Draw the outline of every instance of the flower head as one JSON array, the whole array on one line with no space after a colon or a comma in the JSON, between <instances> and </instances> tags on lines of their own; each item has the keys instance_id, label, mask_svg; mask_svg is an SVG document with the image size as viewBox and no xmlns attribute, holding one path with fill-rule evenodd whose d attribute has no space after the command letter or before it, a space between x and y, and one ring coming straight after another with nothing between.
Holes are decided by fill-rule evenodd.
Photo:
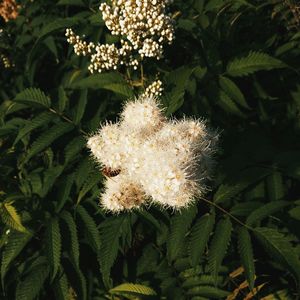
<instances>
[{"instance_id":1,"label":"flower head","mask_svg":"<svg viewBox=\"0 0 300 300\"><path fill-rule=\"evenodd\" d=\"M0 2L0 16L7 22L10 20L17 18L17 17L19 13L18 11L20 6L14 1L16 0L3 0L1 4Z\"/></svg>"},{"instance_id":2,"label":"flower head","mask_svg":"<svg viewBox=\"0 0 300 300\"><path fill-rule=\"evenodd\" d=\"M171 207L178 209L189 205L205 192L207 179L211 173L213 162L212 155L216 146L217 134L207 128L205 122L193 119L173 120L168 120L164 117L157 100L153 97L146 97L144 95L134 101L126 103L118 123L104 125L97 134L89 139L88 146L93 154L102 165L120 170L118 175L107 180L105 192L102 196L102 205L109 210L116 211L138 207L147 201L158 203L164 207Z\"/></svg>"}]
</instances>

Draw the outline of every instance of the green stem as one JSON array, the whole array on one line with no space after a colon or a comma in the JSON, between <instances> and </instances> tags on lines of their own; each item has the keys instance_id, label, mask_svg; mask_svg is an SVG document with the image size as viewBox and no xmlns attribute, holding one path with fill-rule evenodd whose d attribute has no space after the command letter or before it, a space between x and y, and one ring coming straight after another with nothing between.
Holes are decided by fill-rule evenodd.
<instances>
[{"instance_id":1,"label":"green stem","mask_svg":"<svg viewBox=\"0 0 300 300\"><path fill-rule=\"evenodd\" d=\"M67 122L72 124L76 127L78 126L70 119L66 116L52 108L49 108L49 111L57 115ZM85 135L87 135L89 134L80 128L78 128L79 132L80 132Z\"/></svg>"},{"instance_id":2,"label":"green stem","mask_svg":"<svg viewBox=\"0 0 300 300\"><path fill-rule=\"evenodd\" d=\"M215 207L227 215L238 223L244 227L245 227L250 230L252 230L252 228L244 223L240 220L227 211L223 208L217 204L207 199L203 198L200 199L207 203Z\"/></svg>"}]
</instances>

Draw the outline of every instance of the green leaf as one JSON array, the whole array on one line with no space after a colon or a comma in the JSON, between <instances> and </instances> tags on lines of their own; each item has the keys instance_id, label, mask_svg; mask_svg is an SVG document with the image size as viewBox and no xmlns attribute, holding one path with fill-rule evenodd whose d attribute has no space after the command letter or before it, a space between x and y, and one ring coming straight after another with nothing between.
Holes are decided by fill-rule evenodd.
<instances>
[{"instance_id":1,"label":"green leaf","mask_svg":"<svg viewBox=\"0 0 300 300\"><path fill-rule=\"evenodd\" d=\"M86 5L81 1L83 0L61 0L59 1L58 1L57 5L66 5L79 6L83 7Z\"/></svg>"},{"instance_id":2,"label":"green leaf","mask_svg":"<svg viewBox=\"0 0 300 300\"><path fill-rule=\"evenodd\" d=\"M284 186L282 176L280 172L274 171L271 175L267 177L266 181L266 185L269 198L270 201L275 201L282 200L284 197Z\"/></svg>"},{"instance_id":3,"label":"green leaf","mask_svg":"<svg viewBox=\"0 0 300 300\"><path fill-rule=\"evenodd\" d=\"M214 201L218 203L225 201L232 198L236 196L248 187L253 184L259 181L270 173L270 170L266 168L253 167L251 168L240 171L237 175L230 177L232 178L225 179L224 183L218 189L214 196Z\"/></svg>"},{"instance_id":4,"label":"green leaf","mask_svg":"<svg viewBox=\"0 0 300 300\"><path fill-rule=\"evenodd\" d=\"M300 221L300 206L296 206L298 207L293 208L290 210L289 211L289 215L293 218Z\"/></svg>"},{"instance_id":5,"label":"green leaf","mask_svg":"<svg viewBox=\"0 0 300 300\"><path fill-rule=\"evenodd\" d=\"M231 293L226 291L215 287L209 286L197 286L199 287L195 287L187 291L187 295L192 296L196 296L196 295L204 297L208 297L210 299L220 299L225 297L229 295Z\"/></svg>"},{"instance_id":6,"label":"green leaf","mask_svg":"<svg viewBox=\"0 0 300 300\"><path fill-rule=\"evenodd\" d=\"M8 270L9 265L13 262L13 261L20 253L32 237L32 235L28 233L12 232L10 232L8 236L7 244L6 244L2 254L1 267L1 275L2 287L3 285L5 276Z\"/></svg>"},{"instance_id":7,"label":"green leaf","mask_svg":"<svg viewBox=\"0 0 300 300\"><path fill-rule=\"evenodd\" d=\"M102 178L103 178L100 172L101 171L94 171L87 177L78 195L77 202L77 204L79 204L85 195L95 186L100 182L101 182Z\"/></svg>"},{"instance_id":8,"label":"green leaf","mask_svg":"<svg viewBox=\"0 0 300 300\"><path fill-rule=\"evenodd\" d=\"M191 288L196 286L207 285L214 285L215 281L214 277L210 275L201 275L199 276L193 276L188 278L182 283L182 287L186 289ZM224 279L222 276L218 276L217 281L218 286L223 280Z\"/></svg>"},{"instance_id":9,"label":"green leaf","mask_svg":"<svg viewBox=\"0 0 300 300\"><path fill-rule=\"evenodd\" d=\"M68 259L63 259L63 262L64 270L66 273L68 280L70 283L70 285L75 292L77 297L77 299L83 300L87 300L87 284L85 276L83 274L79 268L75 267L74 266ZM70 300L71 293L68 293L68 300ZM87 273L87 278L90 278L88 274Z\"/></svg>"},{"instance_id":10,"label":"green leaf","mask_svg":"<svg viewBox=\"0 0 300 300\"><path fill-rule=\"evenodd\" d=\"M57 218L53 218L48 224L46 231L45 240L47 257L51 268L51 278L52 282L55 277L60 265L61 253L61 236L58 219Z\"/></svg>"},{"instance_id":11,"label":"green leaf","mask_svg":"<svg viewBox=\"0 0 300 300\"><path fill-rule=\"evenodd\" d=\"M150 224L159 231L161 230L161 227L159 221L150 213L145 210L138 210L134 213L137 215L142 219L146 221L146 222Z\"/></svg>"},{"instance_id":12,"label":"green leaf","mask_svg":"<svg viewBox=\"0 0 300 300\"><path fill-rule=\"evenodd\" d=\"M45 111L38 115L27 123L24 127L20 129L18 134L14 142L14 145L20 140L32 131L37 128L47 124L52 120L53 120L53 114L47 111Z\"/></svg>"},{"instance_id":13,"label":"green leaf","mask_svg":"<svg viewBox=\"0 0 300 300\"><path fill-rule=\"evenodd\" d=\"M71 85L71 88L78 89L106 89L126 97L127 98L132 98L134 95L133 90L121 75L120 73L114 72L104 73L91 75L88 77L74 81Z\"/></svg>"},{"instance_id":14,"label":"green leaf","mask_svg":"<svg viewBox=\"0 0 300 300\"><path fill-rule=\"evenodd\" d=\"M65 164L67 164L75 158L79 156L79 154L81 151L86 145L86 139L81 136L77 136L66 146L64 152L65 160Z\"/></svg>"},{"instance_id":15,"label":"green leaf","mask_svg":"<svg viewBox=\"0 0 300 300\"><path fill-rule=\"evenodd\" d=\"M210 271L215 279L216 280L219 273L219 270L221 266L221 264L225 256L231 237L232 224L229 218L226 218L219 221L216 226L216 229L209 247L208 260L209 267Z\"/></svg>"},{"instance_id":16,"label":"green leaf","mask_svg":"<svg viewBox=\"0 0 300 300\"><path fill-rule=\"evenodd\" d=\"M253 211L248 217L246 221L246 223L248 226L252 226L256 223L269 216L281 210L285 207L289 205L290 205L290 203L286 201L275 201L266 204Z\"/></svg>"},{"instance_id":17,"label":"green leaf","mask_svg":"<svg viewBox=\"0 0 300 300\"><path fill-rule=\"evenodd\" d=\"M40 195L43 199L46 196L55 183L58 177L60 176L64 169L64 167L60 165L57 166L53 167L52 167L46 170L44 173L43 187L41 192Z\"/></svg>"},{"instance_id":18,"label":"green leaf","mask_svg":"<svg viewBox=\"0 0 300 300\"><path fill-rule=\"evenodd\" d=\"M101 242L100 239L100 235L96 224L94 220L88 213L84 207L80 205L79 204L76 208L76 213L82 222L83 226L85 230L85 233L90 245L94 251L98 254Z\"/></svg>"},{"instance_id":19,"label":"green leaf","mask_svg":"<svg viewBox=\"0 0 300 300\"><path fill-rule=\"evenodd\" d=\"M58 91L58 108L59 112L61 112L62 113L65 109L68 102L68 98L66 93L63 87L61 86L59 86Z\"/></svg>"},{"instance_id":20,"label":"green leaf","mask_svg":"<svg viewBox=\"0 0 300 300\"><path fill-rule=\"evenodd\" d=\"M51 104L50 98L43 92L39 89L35 88L28 88L21 92L22 93L17 94L13 101L18 102L25 104L27 104L34 107L39 107L50 108Z\"/></svg>"},{"instance_id":21,"label":"green leaf","mask_svg":"<svg viewBox=\"0 0 300 300\"><path fill-rule=\"evenodd\" d=\"M18 283L16 291L16 299L21 300L34 300L39 294L42 289L43 289L44 283L49 274L49 270L47 265L40 265L36 267L23 279L23 280Z\"/></svg>"},{"instance_id":22,"label":"green leaf","mask_svg":"<svg viewBox=\"0 0 300 300\"><path fill-rule=\"evenodd\" d=\"M55 297L56 300L70 300L69 294L69 290L68 281L66 275L62 272L61 276L56 277L53 285L54 289Z\"/></svg>"},{"instance_id":23,"label":"green leaf","mask_svg":"<svg viewBox=\"0 0 300 300\"><path fill-rule=\"evenodd\" d=\"M175 216L171 218L170 233L169 240L168 238L167 245L167 254L169 261L172 261L176 259L183 245L184 239L191 224L196 215L197 211L197 209L195 205L176 213L176 215Z\"/></svg>"},{"instance_id":24,"label":"green leaf","mask_svg":"<svg viewBox=\"0 0 300 300\"><path fill-rule=\"evenodd\" d=\"M61 218L65 224L67 228L68 234L66 238L68 242L68 252L72 261L77 268L79 268L79 245L77 231L76 225L72 216L68 211L63 211L61 215Z\"/></svg>"},{"instance_id":25,"label":"green leaf","mask_svg":"<svg viewBox=\"0 0 300 300\"><path fill-rule=\"evenodd\" d=\"M288 239L283 234L279 232L275 229L263 227L255 228L254 233L256 237L265 249L270 256L272 260L276 259L279 263L288 268L295 276L298 283L300 279L300 263L299 258L295 250L292 246Z\"/></svg>"},{"instance_id":26,"label":"green leaf","mask_svg":"<svg viewBox=\"0 0 300 300\"><path fill-rule=\"evenodd\" d=\"M61 184L59 188L57 197L58 199L56 210L57 213L61 211L69 197L73 183L74 183L74 173L72 174L66 175L65 180L64 178L63 184Z\"/></svg>"},{"instance_id":27,"label":"green leaf","mask_svg":"<svg viewBox=\"0 0 300 300\"><path fill-rule=\"evenodd\" d=\"M255 273L255 268L254 261L253 252L250 234L249 233L247 229L243 227L240 227L238 231L238 247L241 259L242 266L244 267L245 273L250 288L252 291L254 287Z\"/></svg>"},{"instance_id":28,"label":"green leaf","mask_svg":"<svg viewBox=\"0 0 300 300\"><path fill-rule=\"evenodd\" d=\"M164 86L165 92L162 100L167 108L166 115L168 116L173 113L177 110L183 105L184 99L185 90L188 82L188 80L192 73L193 69L189 67L184 66L177 69L168 73L164 80Z\"/></svg>"},{"instance_id":29,"label":"green leaf","mask_svg":"<svg viewBox=\"0 0 300 300\"><path fill-rule=\"evenodd\" d=\"M28 162L31 158L41 151L43 150L50 145L50 144L61 136L70 131L74 128L73 124L60 122L41 134L33 143L26 156L24 162Z\"/></svg>"},{"instance_id":30,"label":"green leaf","mask_svg":"<svg viewBox=\"0 0 300 300\"><path fill-rule=\"evenodd\" d=\"M31 63L36 52L37 48L42 41L50 34L54 33L56 31L68 28L70 28L79 23L82 22L82 18L74 16L76 17L62 18L57 18L51 22L50 23L46 23L47 25L43 27L40 34L38 38L31 49L28 56L27 63L27 68L29 67Z\"/></svg>"},{"instance_id":31,"label":"green leaf","mask_svg":"<svg viewBox=\"0 0 300 300\"><path fill-rule=\"evenodd\" d=\"M84 114L87 102L88 89L84 89L80 91L80 98L79 96L78 102L75 108L75 111L73 120L76 126L77 125L80 123L80 122Z\"/></svg>"},{"instance_id":32,"label":"green leaf","mask_svg":"<svg viewBox=\"0 0 300 300\"><path fill-rule=\"evenodd\" d=\"M109 219L101 224L100 230L101 240L100 255L99 257L101 270L104 283L106 286L110 286L109 281L110 271L117 256L119 248L119 239L122 233L122 228L126 218L123 214L121 216Z\"/></svg>"},{"instance_id":33,"label":"green leaf","mask_svg":"<svg viewBox=\"0 0 300 300\"><path fill-rule=\"evenodd\" d=\"M9 201L7 202L0 203L0 215L3 222L5 224L11 228L21 232L25 232L27 231L25 227L22 225L21 218L12 204L14 203L11 201Z\"/></svg>"},{"instance_id":34,"label":"green leaf","mask_svg":"<svg viewBox=\"0 0 300 300\"><path fill-rule=\"evenodd\" d=\"M144 285L138 284L128 283L124 283L122 284L117 286L109 290L109 293L113 295L121 295L127 296L125 295L144 296L155 296L157 295L155 291L151 288Z\"/></svg>"},{"instance_id":35,"label":"green leaf","mask_svg":"<svg viewBox=\"0 0 300 300\"><path fill-rule=\"evenodd\" d=\"M218 96L219 98L217 104L225 111L231 114L237 115L238 116L244 118L245 116L235 103L223 90L219 90Z\"/></svg>"},{"instance_id":36,"label":"green leaf","mask_svg":"<svg viewBox=\"0 0 300 300\"><path fill-rule=\"evenodd\" d=\"M228 97L235 101L236 103L243 107L247 109L249 109L249 107L247 103L243 94L239 88L233 81L226 77L222 76L219 77L219 82L220 86L224 92L228 95Z\"/></svg>"},{"instance_id":37,"label":"green leaf","mask_svg":"<svg viewBox=\"0 0 300 300\"><path fill-rule=\"evenodd\" d=\"M256 52L252 51L246 56L239 58L234 59L228 63L226 71L228 75L235 77L246 76L255 72L262 70L270 70L278 68L285 68L288 66L281 61L272 57L267 54L260 52Z\"/></svg>"},{"instance_id":38,"label":"green leaf","mask_svg":"<svg viewBox=\"0 0 300 300\"><path fill-rule=\"evenodd\" d=\"M206 214L197 221L197 222L193 227L191 231L191 234L189 242L190 242L189 248L190 250L190 258L192 266L195 266L199 264L204 251L207 244L215 222L215 215L213 214Z\"/></svg>"},{"instance_id":39,"label":"green leaf","mask_svg":"<svg viewBox=\"0 0 300 300\"><path fill-rule=\"evenodd\" d=\"M58 51L54 38L51 36L47 36L49 37L45 38L43 42L52 54L54 55L55 59L58 59Z\"/></svg>"}]
</instances>

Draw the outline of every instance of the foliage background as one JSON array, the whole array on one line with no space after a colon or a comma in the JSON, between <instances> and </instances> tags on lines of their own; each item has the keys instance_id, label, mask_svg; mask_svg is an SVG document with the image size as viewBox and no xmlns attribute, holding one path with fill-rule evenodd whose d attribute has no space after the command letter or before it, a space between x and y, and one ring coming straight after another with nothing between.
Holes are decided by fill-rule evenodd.
<instances>
[{"instance_id":1,"label":"foliage background","mask_svg":"<svg viewBox=\"0 0 300 300\"><path fill-rule=\"evenodd\" d=\"M175 1L171 8L176 22L176 41L166 49L163 61L145 61L143 76L138 72L131 72L129 81L127 70L90 76L87 70L87 60L74 55L64 36L64 29L70 26L93 41L116 42L105 27L98 9L99 1L89 0L40 1L19 1L21 8L17 18L1 25L0 50L14 65L10 68L1 67L0 80L0 139L1 291L2 299L135 299L139 298L168 299L299 299L300 260L300 204L299 191L300 169L299 115L300 103L299 69L300 39L299 7L295 1L271 0L264 1L202 0ZM204 117L221 132L220 148L217 157L218 164L210 193L196 205L180 213L161 210L157 207L114 216L104 213L98 205L98 196L101 191L102 176L85 148L86 136L96 130L103 120L115 120L124 100L138 94L158 76L163 80L164 88L162 99L167 115Z\"/></svg>"}]
</instances>

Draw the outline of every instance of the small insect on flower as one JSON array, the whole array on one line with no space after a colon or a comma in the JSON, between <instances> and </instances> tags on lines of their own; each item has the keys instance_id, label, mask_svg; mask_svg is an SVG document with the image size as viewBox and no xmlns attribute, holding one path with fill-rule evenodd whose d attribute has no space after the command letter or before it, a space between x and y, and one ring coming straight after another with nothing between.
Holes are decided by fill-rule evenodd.
<instances>
[{"instance_id":1,"label":"small insect on flower","mask_svg":"<svg viewBox=\"0 0 300 300\"><path fill-rule=\"evenodd\" d=\"M120 174L121 170L119 169L113 169L110 167L104 166L101 171L102 171L102 174L107 177L114 177Z\"/></svg>"}]
</instances>

